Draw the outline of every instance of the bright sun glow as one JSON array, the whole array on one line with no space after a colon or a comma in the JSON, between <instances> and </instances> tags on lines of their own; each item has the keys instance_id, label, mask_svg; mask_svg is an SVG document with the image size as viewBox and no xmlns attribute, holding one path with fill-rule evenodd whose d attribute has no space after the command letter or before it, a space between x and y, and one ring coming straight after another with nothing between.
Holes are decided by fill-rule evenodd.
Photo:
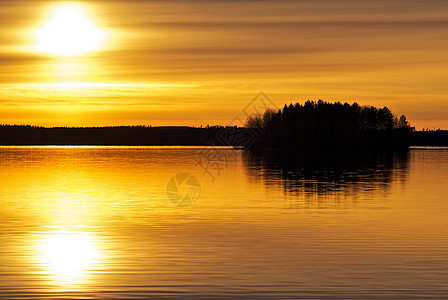
<instances>
[{"instance_id":1,"label":"bright sun glow","mask_svg":"<svg viewBox=\"0 0 448 300\"><path fill-rule=\"evenodd\" d=\"M76 4L60 4L51 11L49 18L42 27L38 29L36 33L37 43L36 49L37 51L59 56L73 56L96 50L100 48L104 37L104 32L100 28L96 27L92 19L87 13L83 6Z\"/></svg>"},{"instance_id":2,"label":"bright sun glow","mask_svg":"<svg viewBox=\"0 0 448 300\"><path fill-rule=\"evenodd\" d=\"M75 283L82 279L91 268L98 256L98 253L88 236L82 234L72 233L57 233L48 236L41 245L42 256L42 260L48 271L58 282L65 283Z\"/></svg>"}]
</instances>

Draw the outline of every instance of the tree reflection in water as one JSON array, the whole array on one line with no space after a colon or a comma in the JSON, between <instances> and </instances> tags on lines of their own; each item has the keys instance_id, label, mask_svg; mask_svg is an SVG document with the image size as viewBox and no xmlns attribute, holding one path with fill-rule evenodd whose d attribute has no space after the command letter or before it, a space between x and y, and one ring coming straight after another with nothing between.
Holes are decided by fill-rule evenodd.
<instances>
[{"instance_id":1,"label":"tree reflection in water","mask_svg":"<svg viewBox=\"0 0 448 300\"><path fill-rule=\"evenodd\" d=\"M351 208L356 205L374 204L378 204L375 199L384 199L394 187L400 187L405 183L408 172L409 152L399 152L339 153L331 152L313 153L295 153L291 151L267 150L265 151L245 151L243 155L244 164L250 179L255 183L263 182L267 189L279 187L286 196L288 208Z\"/></svg>"}]
</instances>

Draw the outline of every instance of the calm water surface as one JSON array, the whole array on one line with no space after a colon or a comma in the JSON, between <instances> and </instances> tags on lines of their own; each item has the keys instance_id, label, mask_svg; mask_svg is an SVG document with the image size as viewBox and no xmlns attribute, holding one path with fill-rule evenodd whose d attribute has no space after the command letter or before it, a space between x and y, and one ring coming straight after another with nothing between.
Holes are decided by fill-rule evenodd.
<instances>
[{"instance_id":1,"label":"calm water surface","mask_svg":"<svg viewBox=\"0 0 448 300\"><path fill-rule=\"evenodd\" d=\"M293 161L271 154L251 154L232 149L147 147L0 147L0 298L77 299L219 298L344 299L448 299L448 149L413 149L407 154L380 155L361 158L321 159L297 159ZM178 207L167 198L167 183L174 175L187 171L199 180L201 187L199 200L191 207ZM190 190L182 186L179 191L187 194Z\"/></svg>"}]
</instances>

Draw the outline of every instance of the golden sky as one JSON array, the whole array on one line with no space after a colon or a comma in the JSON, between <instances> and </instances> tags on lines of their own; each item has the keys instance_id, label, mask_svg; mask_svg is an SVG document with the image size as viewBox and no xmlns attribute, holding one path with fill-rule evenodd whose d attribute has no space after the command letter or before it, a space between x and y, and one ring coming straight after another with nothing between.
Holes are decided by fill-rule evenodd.
<instances>
[{"instance_id":1,"label":"golden sky","mask_svg":"<svg viewBox=\"0 0 448 300\"><path fill-rule=\"evenodd\" d=\"M0 0L0 123L16 124L85 126L150 124L155 125L187 125L226 124L236 116L242 116L242 110L262 90L280 107L285 103L312 100L344 101L390 107L396 114L405 114L417 129L424 127L448 128L448 2L444 0L368 0L262 1L251 0L209 1L81 1L73 2ZM59 11L65 7L75 7L85 18L66 29L58 24L67 20ZM55 35L54 30L66 30L63 34Z\"/></svg>"}]
</instances>

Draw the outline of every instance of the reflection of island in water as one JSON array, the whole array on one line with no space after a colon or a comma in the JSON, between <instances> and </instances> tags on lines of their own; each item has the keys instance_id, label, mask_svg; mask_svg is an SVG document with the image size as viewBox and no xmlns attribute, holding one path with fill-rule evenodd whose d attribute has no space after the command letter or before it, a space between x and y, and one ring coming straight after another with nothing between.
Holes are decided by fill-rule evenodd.
<instances>
[{"instance_id":1,"label":"reflection of island in water","mask_svg":"<svg viewBox=\"0 0 448 300\"><path fill-rule=\"evenodd\" d=\"M324 153L300 154L284 151L271 150L260 152L244 151L243 158L250 180L256 183L262 182L268 188L280 187L288 200L287 207L292 208L352 208L356 203L363 204L374 204L375 199L382 198L389 193L392 187L402 185L406 180L408 169L409 153L375 153Z\"/></svg>"}]
</instances>

